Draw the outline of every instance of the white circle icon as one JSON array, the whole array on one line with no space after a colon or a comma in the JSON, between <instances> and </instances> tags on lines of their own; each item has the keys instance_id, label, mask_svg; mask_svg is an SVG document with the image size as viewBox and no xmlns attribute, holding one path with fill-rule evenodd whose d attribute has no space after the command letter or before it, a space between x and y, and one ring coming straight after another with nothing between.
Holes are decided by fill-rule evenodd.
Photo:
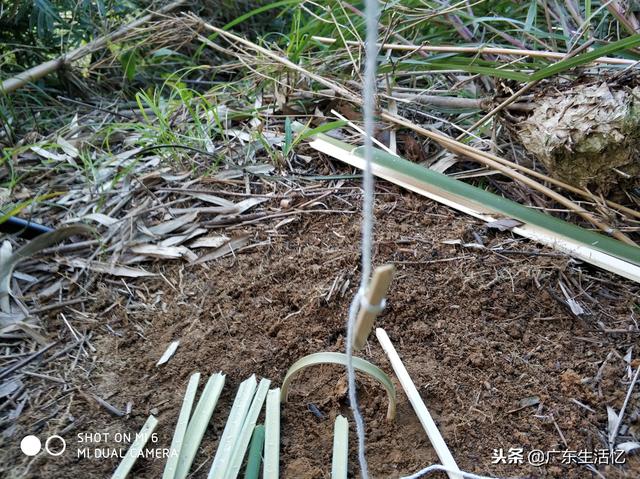
<instances>
[{"instance_id":1,"label":"white circle icon","mask_svg":"<svg viewBox=\"0 0 640 479\"><path fill-rule=\"evenodd\" d=\"M20 448L23 453L28 456L34 456L40 452L42 446L39 438L33 435L27 435L22 439L20 444Z\"/></svg>"},{"instance_id":2,"label":"white circle icon","mask_svg":"<svg viewBox=\"0 0 640 479\"><path fill-rule=\"evenodd\" d=\"M63 454L66 448L66 442L61 436L57 435L53 435L46 439L45 445L45 449L47 453L53 456L59 456ZM50 447L52 440L59 440L60 444L54 443L54 450L50 449Z\"/></svg>"}]
</instances>

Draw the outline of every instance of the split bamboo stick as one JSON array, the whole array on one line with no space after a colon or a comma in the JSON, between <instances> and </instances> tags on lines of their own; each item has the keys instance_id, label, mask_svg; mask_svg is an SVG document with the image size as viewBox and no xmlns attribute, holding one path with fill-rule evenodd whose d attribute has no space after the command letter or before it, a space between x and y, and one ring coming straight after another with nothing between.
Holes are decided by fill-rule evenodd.
<instances>
[{"instance_id":1,"label":"split bamboo stick","mask_svg":"<svg viewBox=\"0 0 640 479\"><path fill-rule=\"evenodd\" d=\"M450 479L463 479L463 475L445 442L427 408L387 334L383 328L376 328L376 334L377 338L388 357L391 363L392 367L410 402L437 454L443 466L448 469L447 474Z\"/></svg>"},{"instance_id":2,"label":"split bamboo stick","mask_svg":"<svg viewBox=\"0 0 640 479\"><path fill-rule=\"evenodd\" d=\"M376 176L488 223L504 217L516 219L524 223L511 229L513 233L546 245L606 270L640 283L640 249L590 231L465 183L398 157L376 150L372 167L373 172ZM310 143L311 147L357 168L365 169L365 162L361 147L355 147L322 134L316 134ZM293 123L294 130L301 128L301 124Z\"/></svg>"}]
</instances>

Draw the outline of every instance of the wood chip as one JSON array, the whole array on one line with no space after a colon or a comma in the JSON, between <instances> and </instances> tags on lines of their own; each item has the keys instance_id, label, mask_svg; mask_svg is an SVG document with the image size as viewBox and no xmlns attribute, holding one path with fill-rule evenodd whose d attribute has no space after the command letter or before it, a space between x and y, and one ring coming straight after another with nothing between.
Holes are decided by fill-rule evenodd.
<instances>
[{"instance_id":1,"label":"wood chip","mask_svg":"<svg viewBox=\"0 0 640 479\"><path fill-rule=\"evenodd\" d=\"M175 353L179 345L180 341L173 341L167 348L161 357L156 364L156 368L157 367L164 364L168 362Z\"/></svg>"}]
</instances>

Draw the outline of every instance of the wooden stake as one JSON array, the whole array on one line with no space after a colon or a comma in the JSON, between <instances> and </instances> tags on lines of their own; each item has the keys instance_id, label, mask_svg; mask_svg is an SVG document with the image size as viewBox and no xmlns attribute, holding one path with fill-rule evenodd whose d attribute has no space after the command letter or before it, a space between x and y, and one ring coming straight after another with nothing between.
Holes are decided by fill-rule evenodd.
<instances>
[{"instance_id":1,"label":"wooden stake","mask_svg":"<svg viewBox=\"0 0 640 479\"><path fill-rule=\"evenodd\" d=\"M363 348L372 329L375 320L381 310L382 303L385 298L394 274L394 265L388 264L375 269L368 287L365 293L366 304L361 305L356 321L353 339L353 347L356 352Z\"/></svg>"},{"instance_id":2,"label":"wooden stake","mask_svg":"<svg viewBox=\"0 0 640 479\"><path fill-rule=\"evenodd\" d=\"M377 327L376 334L378 340L386 353L399 380L410 402L437 454L443 466L450 470L455 472L447 472L449 479L463 479L463 475L440 433L428 410L401 360L384 329Z\"/></svg>"}]
</instances>

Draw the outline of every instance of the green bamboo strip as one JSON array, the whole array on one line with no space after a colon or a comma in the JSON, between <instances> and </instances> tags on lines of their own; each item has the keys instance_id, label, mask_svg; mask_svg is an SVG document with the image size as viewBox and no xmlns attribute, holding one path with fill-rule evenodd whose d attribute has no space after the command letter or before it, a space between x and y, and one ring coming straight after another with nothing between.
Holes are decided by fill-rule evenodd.
<instances>
[{"instance_id":1,"label":"green bamboo strip","mask_svg":"<svg viewBox=\"0 0 640 479\"><path fill-rule=\"evenodd\" d=\"M157 419L152 414L147 420L138 434L136 434L136 439L131 445L122 461L114 472L111 479L125 479L133 466L139 455L158 423Z\"/></svg>"},{"instance_id":2,"label":"green bamboo strip","mask_svg":"<svg viewBox=\"0 0 640 479\"><path fill-rule=\"evenodd\" d=\"M280 442L280 388L276 388L268 391L266 402L265 427L265 441L264 454L263 479L279 479L279 464Z\"/></svg>"},{"instance_id":3,"label":"green bamboo strip","mask_svg":"<svg viewBox=\"0 0 640 479\"><path fill-rule=\"evenodd\" d=\"M181 450L177 469L174 477L177 479L183 479L187 477L189 471L212 415L225 383L225 374L219 373L210 377L197 404L193 414L188 424Z\"/></svg>"},{"instance_id":4,"label":"green bamboo strip","mask_svg":"<svg viewBox=\"0 0 640 479\"><path fill-rule=\"evenodd\" d=\"M265 426L261 424L256 426L253 433L249 450L247 465L245 471L244 479L259 479L260 469L262 458L263 448L265 437Z\"/></svg>"},{"instance_id":5,"label":"green bamboo strip","mask_svg":"<svg viewBox=\"0 0 640 479\"><path fill-rule=\"evenodd\" d=\"M286 402L291 382L298 372L307 367L322 364L334 364L346 366L347 362L346 354L335 352L321 352L308 355L295 362L288 370L283 381L281 393L281 401ZM388 375L379 368L371 363L359 357L353 357L353 367L359 371L368 374L379 382L386 389L389 402L387 412L387 420L394 420L396 412L396 392L395 387Z\"/></svg>"},{"instance_id":6,"label":"green bamboo strip","mask_svg":"<svg viewBox=\"0 0 640 479\"><path fill-rule=\"evenodd\" d=\"M170 448L170 453L164 471L162 479L174 479L178 466L178 462L184 441L189 419L197 390L200 377L200 373L196 372L190 377L185 394L183 402L175 429L174 434Z\"/></svg>"},{"instance_id":7,"label":"green bamboo strip","mask_svg":"<svg viewBox=\"0 0 640 479\"><path fill-rule=\"evenodd\" d=\"M640 265L640 248L633 246L595 232L587 230L578 226L534 209L526 207L508 199L490 192L400 158L391 155L377 149L374 156L374 162L420 180L433 184L449 192L466 198L495 210L503 214L526 223L532 223L604 252ZM363 157L363 151L361 146L353 152L357 155Z\"/></svg>"},{"instance_id":8,"label":"green bamboo strip","mask_svg":"<svg viewBox=\"0 0 640 479\"><path fill-rule=\"evenodd\" d=\"M348 421L344 416L338 415L335 420L334 429L333 451L332 462L332 479L347 479L348 475Z\"/></svg>"},{"instance_id":9,"label":"green bamboo strip","mask_svg":"<svg viewBox=\"0 0 640 479\"><path fill-rule=\"evenodd\" d=\"M538 226L548 231L558 234L589 247L640 266L640 248L623 243L617 240L586 229L525 206L508 199L406 160L376 149L374 151L373 164L393 171L406 178L436 187L450 194L463 198L476 204L478 211L485 211L489 209L520 221ZM364 158L364 152L363 147L356 147L322 134L315 135L315 137L359 158Z\"/></svg>"},{"instance_id":10,"label":"green bamboo strip","mask_svg":"<svg viewBox=\"0 0 640 479\"><path fill-rule=\"evenodd\" d=\"M260 382L250 407L247 413L242 429L234 447L230 461L225 475L225 479L236 479L238 475L253 432L255 428L257 420L267 395L271 381L263 378Z\"/></svg>"},{"instance_id":11,"label":"green bamboo strip","mask_svg":"<svg viewBox=\"0 0 640 479\"><path fill-rule=\"evenodd\" d=\"M229 416L222 435L210 470L208 475L208 479L224 479L227 469L232 458L232 455L243 426L257 386L256 376L252 375L251 377L241 383L236 394Z\"/></svg>"}]
</instances>

